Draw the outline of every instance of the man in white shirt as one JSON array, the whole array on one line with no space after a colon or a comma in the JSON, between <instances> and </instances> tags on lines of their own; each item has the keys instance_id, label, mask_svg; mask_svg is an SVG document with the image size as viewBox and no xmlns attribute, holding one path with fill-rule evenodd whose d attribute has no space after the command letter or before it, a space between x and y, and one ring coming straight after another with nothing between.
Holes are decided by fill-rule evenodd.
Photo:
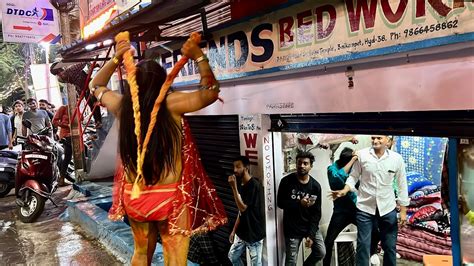
<instances>
[{"instance_id":1,"label":"man in white shirt","mask_svg":"<svg viewBox=\"0 0 474 266\"><path fill-rule=\"evenodd\" d=\"M400 206L400 225L404 225L406 221L406 208L409 204L408 192L405 168L405 164L401 155L387 148L390 143L389 137L382 135L374 135L372 138L372 147L360 150L357 154L359 160L354 163L349 177L346 182L344 189L331 192L334 199L344 196L350 191L355 191L355 184L360 181L360 183L357 194L357 209L356 220L358 230L356 264L363 266L369 265L372 224L377 224L380 231L380 235L384 254L384 265L396 265L396 247L398 227L397 222L397 202ZM398 187L398 198L396 198L393 187L394 178Z\"/></svg>"},{"instance_id":2,"label":"man in white shirt","mask_svg":"<svg viewBox=\"0 0 474 266\"><path fill-rule=\"evenodd\" d=\"M12 118L12 123L13 139L16 143L16 145L17 145L24 142L25 141L21 138L25 138L28 134L23 134L22 129L22 121L24 110L24 105L22 101L21 100L17 100L14 104L14 114Z\"/></svg>"}]
</instances>

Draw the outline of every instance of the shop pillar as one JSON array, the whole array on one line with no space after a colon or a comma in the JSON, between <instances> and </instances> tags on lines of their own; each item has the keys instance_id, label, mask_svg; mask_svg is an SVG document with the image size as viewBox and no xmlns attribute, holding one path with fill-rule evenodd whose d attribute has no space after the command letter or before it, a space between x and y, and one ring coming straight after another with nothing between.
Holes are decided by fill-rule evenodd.
<instances>
[{"instance_id":1,"label":"shop pillar","mask_svg":"<svg viewBox=\"0 0 474 266\"><path fill-rule=\"evenodd\" d=\"M245 115L239 115L239 128L240 148L241 154L248 157L251 165L250 170L251 175L259 180L263 186L264 190L266 233L266 237L264 242L263 255L263 265L278 265L277 258L278 247L277 247L276 224L276 195L274 169L273 148L273 137L271 132L269 132L271 121L269 115L257 114L247 114Z\"/></svg>"}]
</instances>

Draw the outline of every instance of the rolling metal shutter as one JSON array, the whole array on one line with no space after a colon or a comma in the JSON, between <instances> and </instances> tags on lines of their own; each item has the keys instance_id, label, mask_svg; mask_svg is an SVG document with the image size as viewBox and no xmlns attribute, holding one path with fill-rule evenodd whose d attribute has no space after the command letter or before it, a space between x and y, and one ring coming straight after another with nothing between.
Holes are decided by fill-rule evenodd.
<instances>
[{"instance_id":1,"label":"rolling metal shutter","mask_svg":"<svg viewBox=\"0 0 474 266\"><path fill-rule=\"evenodd\" d=\"M235 204L231 188L228 183L227 178L233 171L233 161L240 153L238 118L237 114L227 116L188 116L187 118L193 135L196 141L204 167L216 188L217 193L224 205L229 221L228 225L220 227L216 232L209 233L214 242L214 248L218 257L223 265L230 265L227 255L230 245L228 238L235 222L238 211Z\"/></svg>"},{"instance_id":2,"label":"rolling metal shutter","mask_svg":"<svg viewBox=\"0 0 474 266\"><path fill-rule=\"evenodd\" d=\"M383 134L414 136L438 136L461 137L469 137L474 135L474 111L470 110L462 111L434 111L400 112L364 113L345 113L323 114L295 114L291 115L281 114L271 115L271 119L272 123L271 130L277 132L303 132L361 134Z\"/></svg>"}]
</instances>

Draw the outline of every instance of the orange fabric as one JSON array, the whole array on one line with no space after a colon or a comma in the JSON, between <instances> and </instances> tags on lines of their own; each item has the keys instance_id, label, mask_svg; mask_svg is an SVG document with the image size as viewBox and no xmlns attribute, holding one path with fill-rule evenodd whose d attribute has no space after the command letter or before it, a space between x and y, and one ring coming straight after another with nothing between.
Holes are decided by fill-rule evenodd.
<instances>
[{"instance_id":1,"label":"orange fabric","mask_svg":"<svg viewBox=\"0 0 474 266\"><path fill-rule=\"evenodd\" d=\"M144 186L140 192L140 196L135 199L131 199L131 193L133 184L127 183L124 187L123 196L125 211L129 217L139 222L150 221L161 221L167 219L168 216L172 207L172 201L175 199L178 183L163 185Z\"/></svg>"},{"instance_id":2,"label":"orange fabric","mask_svg":"<svg viewBox=\"0 0 474 266\"><path fill-rule=\"evenodd\" d=\"M211 181L205 171L201 163L200 157L188 124L183 117L182 122L183 137L182 158L182 173L172 205L168 218L168 231L170 235L179 234L190 235L196 233L214 230L219 226L227 223L227 219L223 204L219 198ZM119 166L115 176L113 194L113 203L112 207L109 211L109 218L113 220L122 219L128 204L125 202L126 188L133 185L125 181L125 173L122 164L118 164ZM153 221L147 217L146 221ZM156 208L156 202L153 203Z\"/></svg>"}]
</instances>

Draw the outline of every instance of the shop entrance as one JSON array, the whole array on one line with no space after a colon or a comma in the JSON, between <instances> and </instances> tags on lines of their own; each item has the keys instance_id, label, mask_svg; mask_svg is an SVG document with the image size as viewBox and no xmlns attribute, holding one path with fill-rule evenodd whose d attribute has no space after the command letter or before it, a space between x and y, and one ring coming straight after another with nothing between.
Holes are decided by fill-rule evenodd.
<instances>
[{"instance_id":1,"label":"shop entrance","mask_svg":"<svg viewBox=\"0 0 474 266\"><path fill-rule=\"evenodd\" d=\"M328 167L336 163L345 147L357 151L372 146L371 135L387 135L391 136L390 150L402 155L406 170L406 179L410 204L407 209L408 225L398 230L397 253L401 265L413 265L420 264L425 260L434 259L429 255L444 255L443 259L452 260L456 266L463 260L467 262L470 258L466 248L467 235L472 226L469 220L469 200L474 188L469 187L472 182L469 154L474 134L472 127L474 119L470 111L455 111L451 112L413 112L391 113L339 114L327 114L275 115L271 116L275 142L281 141L281 146L276 144L275 155L275 182L277 190L282 177L296 170L296 154L298 150L310 151L316 158L310 174L322 185L322 215L320 227L326 237L327 230L333 214L333 201L327 196L331 190L329 179ZM354 265L354 259L356 238L347 238L341 243L337 243L337 253L331 249L333 266L337 255L339 265ZM277 222L278 231L282 232L282 214L279 210ZM379 254L378 259L382 260L380 245L373 245L373 251ZM280 232L278 242L280 251L284 246L283 233ZM344 230L356 232L358 228L354 224ZM300 258L307 256L310 250L303 248ZM396 196L398 188L394 181L393 189ZM284 253L280 252L279 259L282 264ZM464 208L458 211L458 203L463 204ZM463 256L461 257L461 241L463 245ZM462 181L458 182L458 174L462 176ZM457 194L461 196L459 203ZM462 222L461 229L459 216ZM345 236L351 235L348 231Z\"/></svg>"}]
</instances>

